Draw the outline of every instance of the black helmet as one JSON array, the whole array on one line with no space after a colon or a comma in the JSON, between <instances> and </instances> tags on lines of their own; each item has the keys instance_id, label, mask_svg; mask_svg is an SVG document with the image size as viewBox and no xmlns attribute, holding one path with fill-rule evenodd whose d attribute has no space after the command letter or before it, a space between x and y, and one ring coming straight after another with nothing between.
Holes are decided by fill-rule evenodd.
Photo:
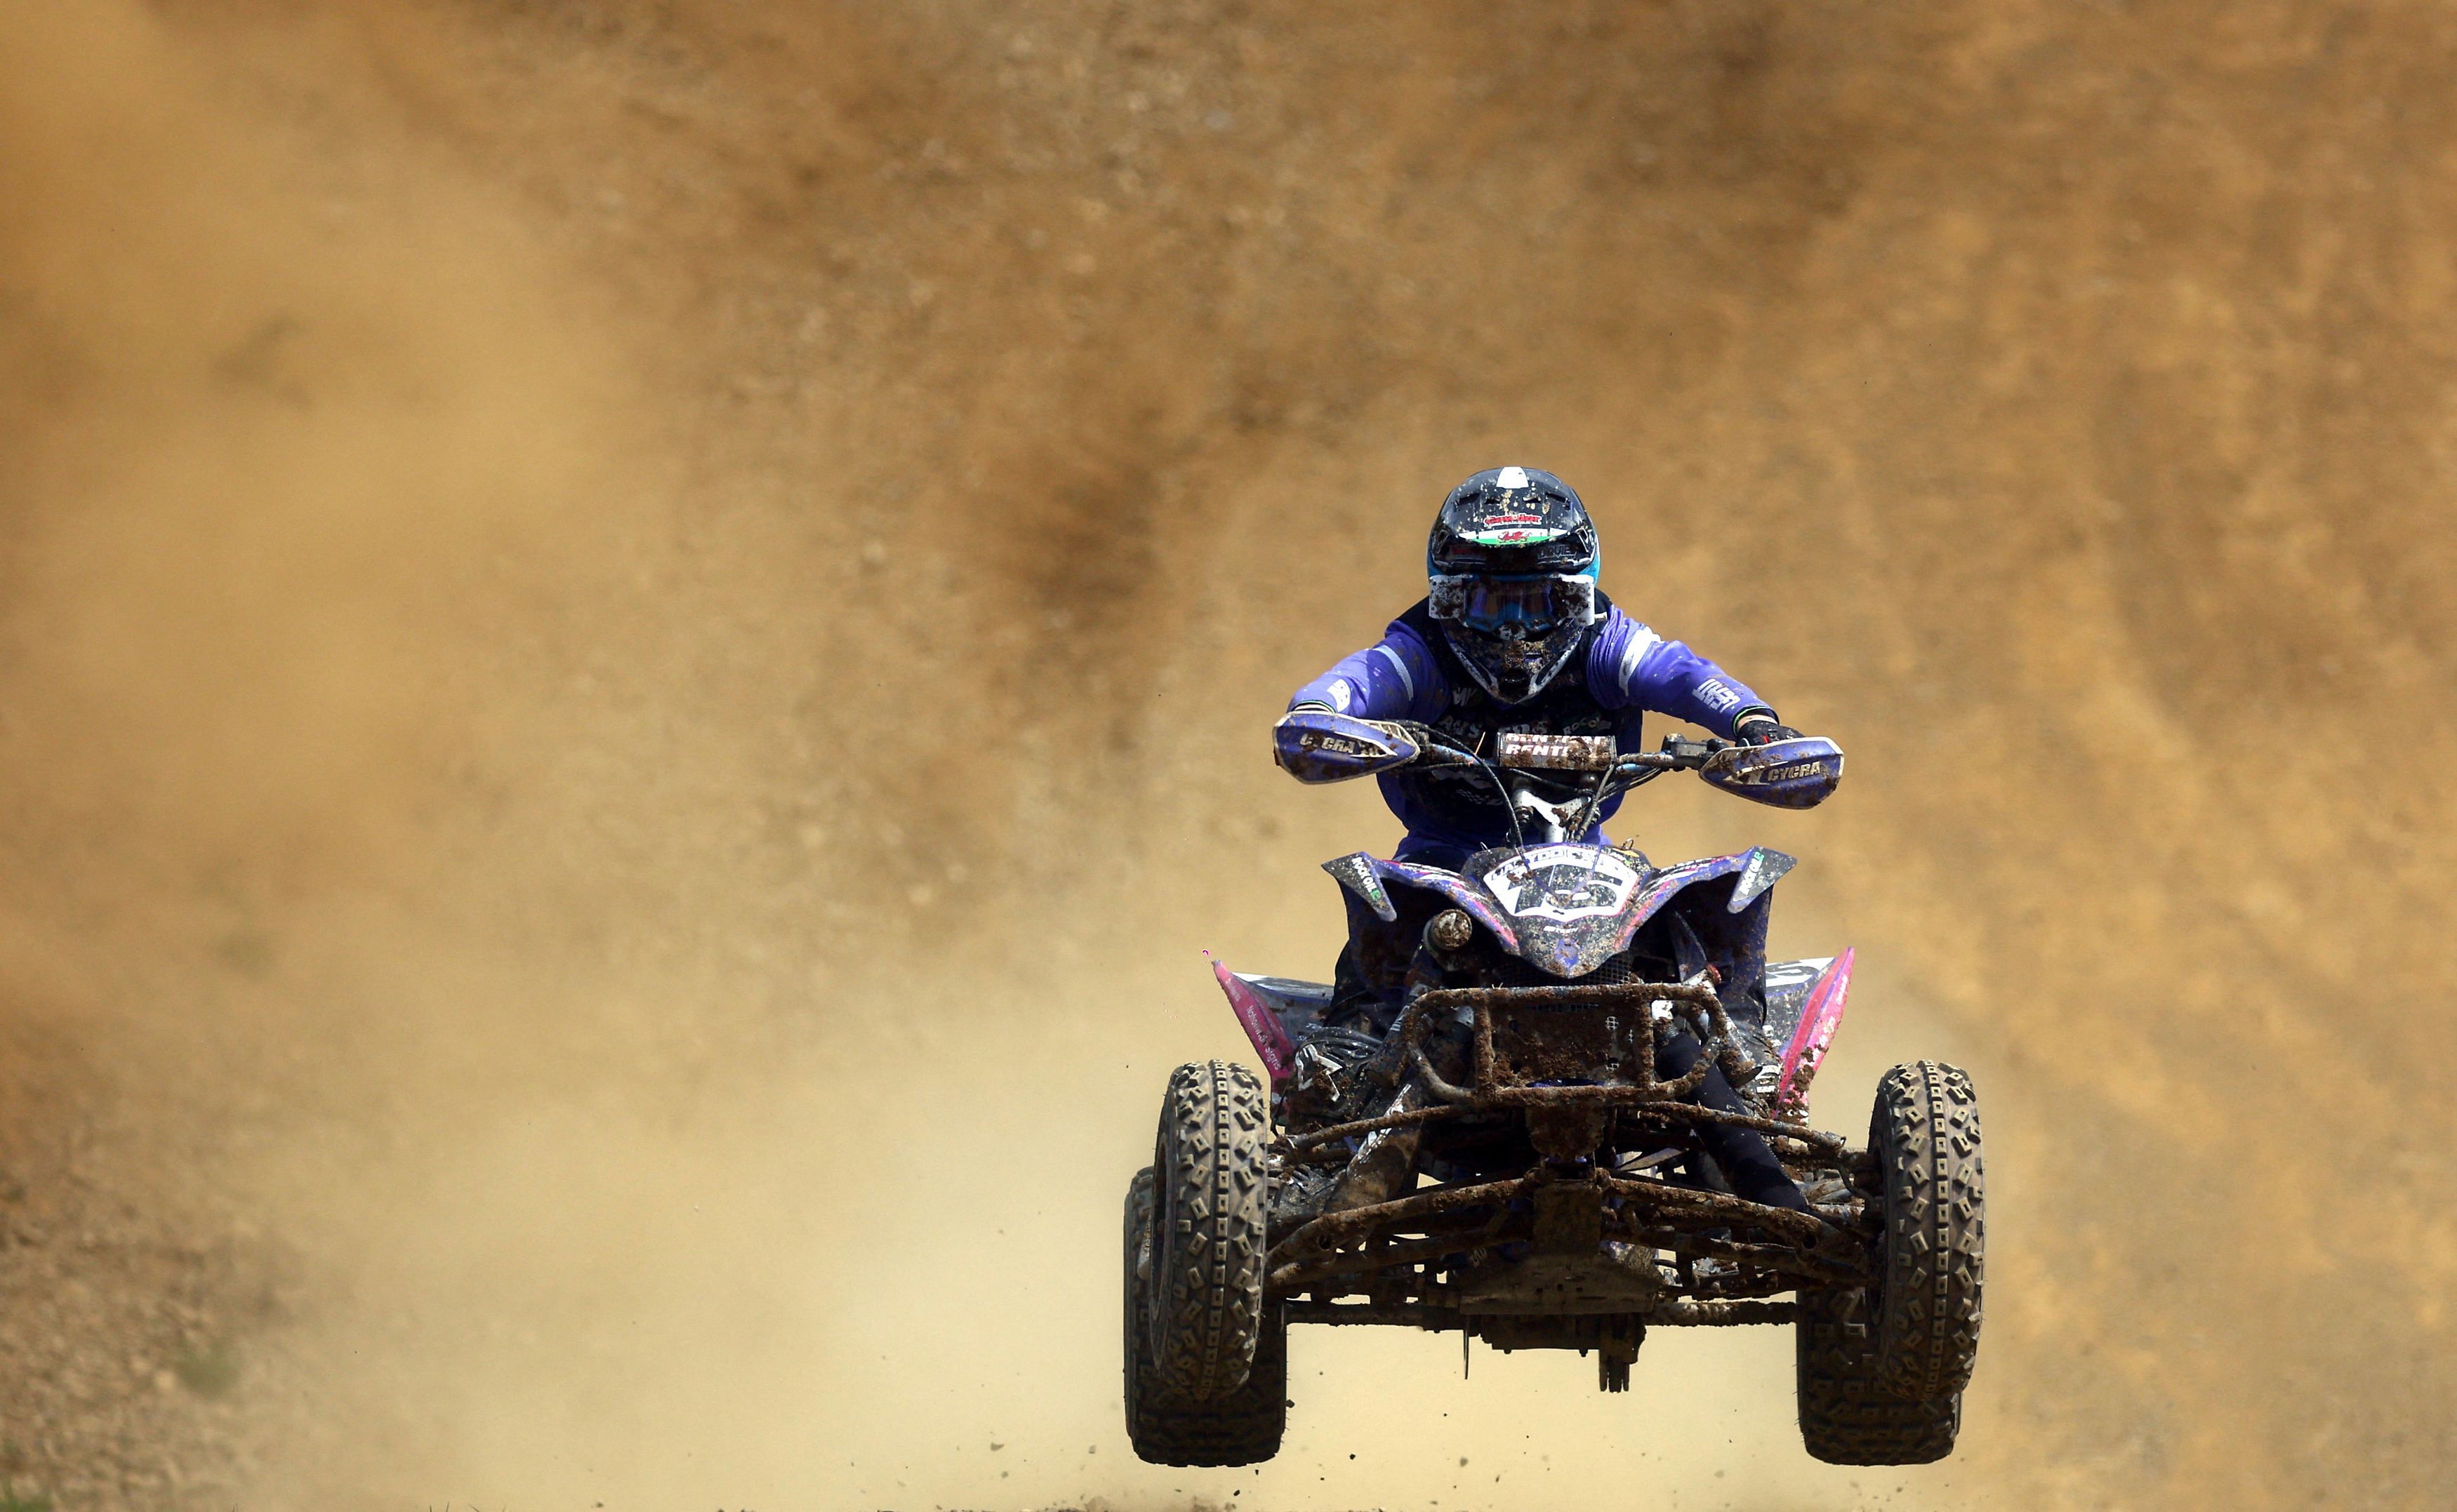
<instances>
[{"instance_id":1,"label":"black helmet","mask_svg":"<svg viewBox=\"0 0 2457 1512\"><path fill-rule=\"evenodd\" d=\"M1521 703L1539 693L1566 667L1595 618L1595 584L1600 563L1595 528L1576 492L1551 473L1518 466L1478 472L1451 491L1437 514L1428 546L1429 615L1440 625L1448 644L1486 692L1504 704Z\"/></svg>"}]
</instances>

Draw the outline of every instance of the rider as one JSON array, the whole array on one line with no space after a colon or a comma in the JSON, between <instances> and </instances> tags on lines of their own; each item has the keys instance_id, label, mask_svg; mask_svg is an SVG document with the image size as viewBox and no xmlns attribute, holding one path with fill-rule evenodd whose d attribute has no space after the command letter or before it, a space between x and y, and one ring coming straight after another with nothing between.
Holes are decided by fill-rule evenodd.
<instances>
[{"instance_id":1,"label":"rider","mask_svg":"<svg viewBox=\"0 0 2457 1512\"><path fill-rule=\"evenodd\" d=\"M1471 750L1488 753L1501 732L1615 736L1621 750L1636 750L1643 714L1664 713L1750 745L1798 737L1754 692L1678 641L1666 640L1616 607L1596 587L1600 560L1595 528L1577 493L1549 471L1516 466L1478 471L1451 491L1438 511L1428 545L1429 595L1391 623L1380 641L1343 659L1293 695L1289 712L1317 708L1360 718L1414 721ZM1456 871L1477 850L1511 842L1514 824L1506 801L1487 776L1475 768L1410 766L1378 777L1386 800L1407 829L1395 859ZM1422 929L1439 901L1419 889L1405 889L1399 919L1387 923L1345 887L1351 937L1335 971L1334 1013L1379 1005L1383 1022L1394 1008ZM1784 1207L1803 1204L1762 1143L1724 1161L1738 1190L1758 1185ZM1707 1102L1740 1104L1719 1071L1710 1073ZM1667 1053L1693 1063L1699 1046L1685 1036ZM1600 842L1600 826L1578 839Z\"/></svg>"}]
</instances>

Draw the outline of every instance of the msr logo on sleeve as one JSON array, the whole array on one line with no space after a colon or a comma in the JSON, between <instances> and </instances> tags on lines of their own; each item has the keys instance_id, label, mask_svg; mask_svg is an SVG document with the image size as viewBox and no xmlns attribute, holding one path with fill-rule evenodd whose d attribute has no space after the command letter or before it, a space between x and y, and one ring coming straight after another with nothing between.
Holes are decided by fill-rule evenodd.
<instances>
[{"instance_id":1,"label":"msr logo on sleeve","mask_svg":"<svg viewBox=\"0 0 2457 1512\"><path fill-rule=\"evenodd\" d=\"M1740 694L1729 686L1714 679L1708 679L1698 686L1694 694L1707 708L1721 712L1736 707L1741 699Z\"/></svg>"}]
</instances>

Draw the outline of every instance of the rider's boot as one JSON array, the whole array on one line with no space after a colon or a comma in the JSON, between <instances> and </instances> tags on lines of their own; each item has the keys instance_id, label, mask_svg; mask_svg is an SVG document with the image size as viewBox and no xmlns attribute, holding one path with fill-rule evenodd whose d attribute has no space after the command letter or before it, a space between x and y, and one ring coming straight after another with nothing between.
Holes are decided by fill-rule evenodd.
<instances>
[{"instance_id":1,"label":"rider's boot","mask_svg":"<svg viewBox=\"0 0 2457 1512\"><path fill-rule=\"evenodd\" d=\"M1807 1213L1810 1208L1797 1185L1787 1176L1767 1142L1754 1130L1724 1124L1703 1124L1699 1136L1737 1195L1753 1203ZM1703 1049L1695 1038L1683 1032L1668 1037L1658 1053L1658 1073L1670 1079L1688 1073ZM1694 1098L1701 1105L1726 1112L1748 1113L1720 1068L1709 1068Z\"/></svg>"},{"instance_id":2,"label":"rider's boot","mask_svg":"<svg viewBox=\"0 0 2457 1512\"><path fill-rule=\"evenodd\" d=\"M1423 1126L1418 1124L1373 1131L1365 1137L1323 1209L1327 1213L1380 1204L1400 1195L1413 1185ZM1408 1079L1384 1113L1409 1112L1430 1105L1432 1097L1415 1077Z\"/></svg>"}]
</instances>

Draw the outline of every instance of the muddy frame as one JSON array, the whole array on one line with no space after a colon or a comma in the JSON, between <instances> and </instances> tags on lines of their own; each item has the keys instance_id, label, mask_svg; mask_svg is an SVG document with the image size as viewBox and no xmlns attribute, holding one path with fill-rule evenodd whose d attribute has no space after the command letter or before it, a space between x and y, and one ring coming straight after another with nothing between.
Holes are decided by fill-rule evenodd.
<instances>
[{"instance_id":1,"label":"muddy frame","mask_svg":"<svg viewBox=\"0 0 2457 1512\"><path fill-rule=\"evenodd\" d=\"M1497 1315L1464 1309L1456 1284L1437 1279L1443 1258L1522 1242L1538 1254L1598 1256L1601 1241L1628 1243L1661 1277L1661 1296L1629 1316L1647 1326L1725 1326L1792 1321L1796 1306L1773 1298L1803 1288L1861 1288L1871 1279L1868 1157L1837 1136L1784 1120L1721 1111L1686 1102L1713 1065L1742 1070L1731 1024L1714 986L1693 983L1432 989L1413 998L1392 1034L1402 1060L1435 1100L1431 1106L1279 1137L1274 1151L1289 1164L1348 1163L1340 1142L1386 1130L1456 1120L1525 1114L1540 1158L1524 1175L1425 1187L1391 1200L1315 1216L1272 1240L1266 1264L1266 1295L1285 1303L1289 1321L1476 1330ZM1661 1129L1668 1144L1705 1123L1736 1125L1764 1134L1793 1175L1835 1175L1851 1195L1848 1227L1720 1192L1612 1173L1600 1164L1558 1158L1592 1131L1591 1152L1614 1119L1634 1116ZM1617 1079L1600 1085L1532 1086L1497 1047L1500 1022L1515 1008L1611 1010L1644 1027L1644 1052L1625 1057ZM1472 1014L1473 1077L1463 1088L1441 1076L1424 1046L1435 1019L1464 1008ZM1678 1015L1697 1029L1704 1050L1685 1075L1657 1077L1655 1053ZM1706 1282L1693 1269L1702 1258L1733 1268ZM1678 1279L1663 1277L1655 1252L1673 1254Z\"/></svg>"}]
</instances>

